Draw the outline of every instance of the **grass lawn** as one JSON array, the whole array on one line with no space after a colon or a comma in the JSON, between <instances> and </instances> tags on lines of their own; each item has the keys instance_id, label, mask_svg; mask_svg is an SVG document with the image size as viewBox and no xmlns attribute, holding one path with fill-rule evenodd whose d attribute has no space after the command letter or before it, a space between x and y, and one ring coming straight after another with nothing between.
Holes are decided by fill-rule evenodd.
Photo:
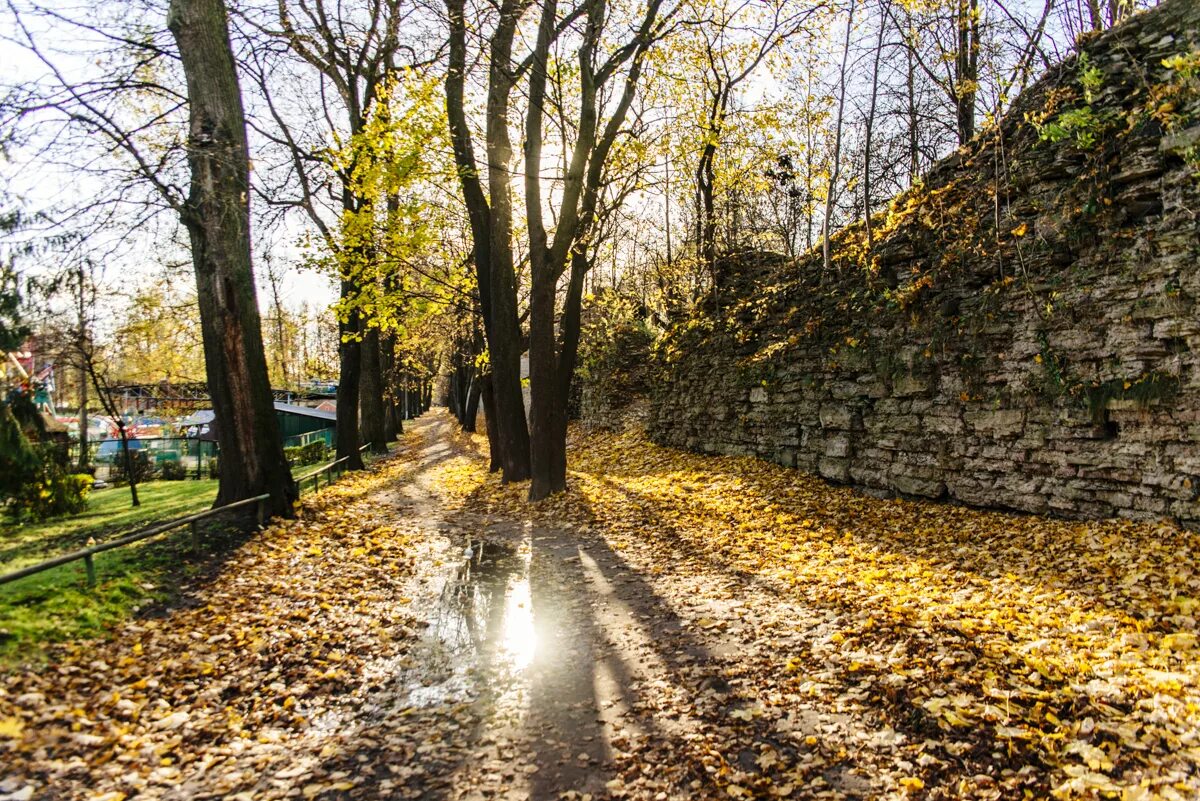
<instances>
[{"instance_id":1,"label":"grass lawn","mask_svg":"<svg viewBox=\"0 0 1200 801\"><path fill-rule=\"evenodd\" d=\"M88 589L82 560L0 586L0 665L42 658L41 644L102 635L110 624L151 603L169 599L186 576L201 569L203 560L191 552L190 533L184 528L151 540L96 555L97 586ZM155 522L165 521L207 509L216 497L217 480L152 481L138 487L141 506L131 507L128 487L113 487L93 492L84 513L36 523L14 524L0 521L0 575L86 546L90 538L102 542ZM293 467L293 476L303 476L321 468L319 464ZM311 483L306 482L303 491L311 491Z\"/></svg>"},{"instance_id":2,"label":"grass lawn","mask_svg":"<svg viewBox=\"0 0 1200 801\"><path fill-rule=\"evenodd\" d=\"M169 579L185 565L179 557L190 544L186 529L156 540L96 555L97 587L88 589L83 562L71 563L0 587L0 663L39 658L39 643L100 635L109 623L122 618L141 605L168 597L175 583ZM85 546L91 537L99 542L152 523L194 513L210 506L217 493L216 480L155 482L139 486L140 507L131 507L128 487L111 487L92 493L86 510L80 514L36 523L0 524L0 572L8 572Z\"/></svg>"},{"instance_id":3,"label":"grass lawn","mask_svg":"<svg viewBox=\"0 0 1200 801\"><path fill-rule=\"evenodd\" d=\"M91 492L86 510L80 514L55 518L39 523L0 523L0 572L7 572L84 546L90 537L100 541L118 533L123 533L154 522L178 517L201 510L212 504L217 492L217 480L157 481L138 486L140 507L132 507L128 487L113 487Z\"/></svg>"}]
</instances>

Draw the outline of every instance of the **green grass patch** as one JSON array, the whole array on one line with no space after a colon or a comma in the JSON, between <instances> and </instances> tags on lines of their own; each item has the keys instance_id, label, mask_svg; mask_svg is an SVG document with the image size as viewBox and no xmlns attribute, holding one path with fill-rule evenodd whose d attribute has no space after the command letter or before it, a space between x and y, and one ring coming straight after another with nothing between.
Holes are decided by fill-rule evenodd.
<instances>
[{"instance_id":1,"label":"green grass patch","mask_svg":"<svg viewBox=\"0 0 1200 801\"><path fill-rule=\"evenodd\" d=\"M85 546L90 537L101 541L152 523L171 519L200 511L211 506L217 492L217 480L157 481L138 486L140 507L132 507L128 487L112 487L96 491L89 496L87 509L82 514L56 518L40 523L0 524L0 572L8 572Z\"/></svg>"},{"instance_id":2,"label":"green grass patch","mask_svg":"<svg viewBox=\"0 0 1200 801\"><path fill-rule=\"evenodd\" d=\"M88 589L83 561L65 565L0 586L0 667L44 659L44 646L55 642L103 636L109 628L149 604L172 601L183 581L203 568L205 562L221 552L220 518L216 518L202 554L193 553L188 527L148 540L95 555L96 586ZM92 537L99 543L149 525L209 509L217 493L217 480L154 481L138 487L141 506L133 508L128 487L111 487L91 493L85 513L37 523L0 523L0 573L5 573L85 547ZM295 466L293 476L314 472L319 465Z\"/></svg>"},{"instance_id":3,"label":"green grass patch","mask_svg":"<svg viewBox=\"0 0 1200 801\"><path fill-rule=\"evenodd\" d=\"M198 569L199 562L191 562L189 531L186 527L153 540L97 554L94 558L97 580L95 587L87 588L85 567L82 561L68 564L0 586L0 666L43 659L43 645L67 640L102 636L110 626L124 619L141 607L154 602L168 600L175 594L182 580Z\"/></svg>"}]
</instances>

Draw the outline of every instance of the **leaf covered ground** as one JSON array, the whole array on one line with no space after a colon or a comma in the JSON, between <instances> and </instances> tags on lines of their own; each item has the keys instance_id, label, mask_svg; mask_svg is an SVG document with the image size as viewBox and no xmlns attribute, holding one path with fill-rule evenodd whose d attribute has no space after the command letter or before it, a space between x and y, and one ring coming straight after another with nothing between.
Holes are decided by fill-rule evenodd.
<instances>
[{"instance_id":1,"label":"leaf covered ground","mask_svg":"<svg viewBox=\"0 0 1200 801\"><path fill-rule=\"evenodd\" d=\"M705 457L657 447L638 435L572 432L570 492L532 507L524 502L525 486L502 486L484 467L482 438L452 433L449 417L431 414L414 426L397 455L308 499L296 521L272 524L228 556L220 569L186 589L183 605L126 623L105 640L61 646L49 666L10 671L0 682L0 797L29 798L931 798L1191 798L1200 793L1200 692L1197 687L1195 535L1157 524L1063 522L918 502L875 499L755 460Z\"/></svg>"},{"instance_id":2,"label":"leaf covered ground","mask_svg":"<svg viewBox=\"0 0 1200 801\"><path fill-rule=\"evenodd\" d=\"M893 789L931 797L1190 798L1200 794L1200 666L1196 617L1200 596L1196 534L1162 523L1060 521L916 501L875 498L755 459L701 456L655 446L639 434L572 433L570 492L532 508L533 516L595 531L652 576L727 576L730 608L724 615L692 615L685 624L699 631L735 631L743 659L730 669L773 732L785 732L811 712L804 699L821 698L850 719L819 726L814 759L785 760L769 750L748 769L722 758L716 770L719 784L756 792L810 783L833 763L847 766L878 745L886 763L869 767L872 796ZM482 514L529 515L521 487L503 487L466 459L445 468L444 482L467 508ZM712 606L694 595L677 599L679 612ZM761 606L738 605L751 591L761 599Z\"/></svg>"},{"instance_id":3,"label":"leaf covered ground","mask_svg":"<svg viewBox=\"0 0 1200 801\"><path fill-rule=\"evenodd\" d=\"M193 797L203 791L217 798L254 785L258 775L294 766L298 753L319 753L322 743L312 736L312 721L335 710L346 687L358 680L364 661L402 646L410 619L396 599L396 584L411 572L412 555L403 521L376 513L368 501L381 484L403 479L405 466L393 459L379 469L342 482L306 500L298 520L273 523L234 553L211 581L186 594L181 607L122 625L108 641L84 641L54 648L50 666L10 671L0 682L0 759L4 764L0 797L69 798L124 798L146 793Z\"/></svg>"}]
</instances>

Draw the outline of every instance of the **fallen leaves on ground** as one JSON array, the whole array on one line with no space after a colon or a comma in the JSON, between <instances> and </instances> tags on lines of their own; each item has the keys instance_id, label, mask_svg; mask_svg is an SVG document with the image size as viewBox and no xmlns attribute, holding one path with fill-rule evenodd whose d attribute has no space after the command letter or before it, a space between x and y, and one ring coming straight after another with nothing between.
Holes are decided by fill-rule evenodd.
<instances>
[{"instance_id":1,"label":"fallen leaves on ground","mask_svg":"<svg viewBox=\"0 0 1200 801\"><path fill-rule=\"evenodd\" d=\"M1016 797L1182 799L1200 794L1200 656L1195 615L1200 602L1196 535L1164 522L1072 522L917 501L875 498L755 459L701 456L655 446L639 434L583 433L571 432L569 492L530 507L524 500L526 485L501 485L478 458L461 455L440 465L438 480L467 511L572 525L602 536L618 554L652 546L654 555L639 559L646 572L728 574L734 595L764 587L796 616L757 630L805 632L758 666L746 656L737 679L770 702L769 718L786 722L797 698L834 696L877 714L909 746L896 792L929 797ZM785 774L740 768L743 781L725 780L730 796L778 789ZM690 621L703 632L731 622L708 617Z\"/></svg>"},{"instance_id":2,"label":"fallen leaves on ground","mask_svg":"<svg viewBox=\"0 0 1200 801\"><path fill-rule=\"evenodd\" d=\"M139 797L159 795L228 797L266 784L287 788L289 778L308 777L296 794L307 797L354 784L352 772L321 772L338 719L357 701L352 693L369 662L401 655L414 635L414 623L400 597L413 567L412 532L406 520L378 501L380 493L405 480L410 466L401 457L375 465L368 473L352 474L303 502L295 520L274 522L233 552L212 579L186 594L183 607L121 625L110 640L81 642L54 648L47 668L14 671L0 678L0 795L33 793L36 798Z\"/></svg>"},{"instance_id":3,"label":"fallen leaves on ground","mask_svg":"<svg viewBox=\"0 0 1200 801\"><path fill-rule=\"evenodd\" d=\"M184 605L124 624L110 640L62 646L51 666L6 675L0 688L0 797L327 798L419 797L686 798L1189 798L1199 789L1195 535L1156 523L1055 521L920 502L875 499L755 460L697 456L654 446L638 435L572 433L570 491L531 507L524 485L504 486L486 472L479 436L440 441L450 422L444 416L420 423L401 455L309 498L296 521L271 524L186 593ZM471 585L454 584L467 543L506 542L528 567ZM536 650L528 669L514 670L511 655L533 644L522 625L538 627ZM438 598L466 604L466 618L440 619ZM446 656L451 639L482 660ZM448 696L419 707L413 697L450 689Z\"/></svg>"}]
</instances>

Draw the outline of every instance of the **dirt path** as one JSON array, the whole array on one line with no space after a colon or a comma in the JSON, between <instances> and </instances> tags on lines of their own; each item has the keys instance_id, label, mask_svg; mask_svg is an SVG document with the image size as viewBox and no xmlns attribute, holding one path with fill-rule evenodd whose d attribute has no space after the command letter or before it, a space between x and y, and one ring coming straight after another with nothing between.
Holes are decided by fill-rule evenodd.
<instances>
[{"instance_id":1,"label":"dirt path","mask_svg":"<svg viewBox=\"0 0 1200 801\"><path fill-rule=\"evenodd\" d=\"M413 482L402 490L403 504L428 536L415 581L412 609L429 627L377 702L401 710L401 724L381 720L360 750L350 737L344 754L359 764L384 765L425 797L469 798L706 797L737 795L737 775L786 762L796 768L795 780L775 787L775 796L844 797L878 796L889 783L873 781L893 766L898 744L905 739L840 693L806 699L790 698L786 715L766 711L783 700L781 689L762 684L762 675L786 674L777 649L820 638L825 631L796 631L786 621L798 619L771 590L651 547L618 552L596 531L543 526L449 511L429 467L464 453L452 443L448 418L432 416L417 424L425 446ZM410 749L412 731L424 733L418 761L395 770Z\"/></svg>"},{"instance_id":2,"label":"dirt path","mask_svg":"<svg viewBox=\"0 0 1200 801\"><path fill-rule=\"evenodd\" d=\"M0 721L10 721L0 798L530 798L881 797L906 794L898 780L922 758L921 746L890 728L834 668L820 672L839 615L821 625L754 579L650 544L615 547L600 532L467 514L453 508L439 484L437 467L452 459L475 458L452 436L448 417L432 414L414 424L404 452L367 476L327 490L306 505L301 520L269 529L242 548L211 583L196 589L189 604L164 618L130 622L110 642L66 648L55 666L7 679L0 698ZM793 663L780 654L805 653L810 680L796 693Z\"/></svg>"}]
</instances>

